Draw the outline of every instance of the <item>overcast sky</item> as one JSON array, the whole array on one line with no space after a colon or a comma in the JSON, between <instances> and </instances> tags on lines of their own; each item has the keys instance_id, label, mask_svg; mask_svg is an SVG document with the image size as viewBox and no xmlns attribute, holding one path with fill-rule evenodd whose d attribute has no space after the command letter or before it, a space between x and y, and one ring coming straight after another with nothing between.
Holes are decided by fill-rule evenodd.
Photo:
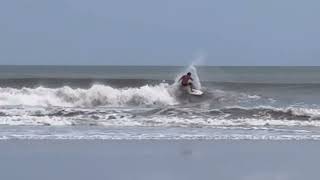
<instances>
[{"instance_id":1,"label":"overcast sky","mask_svg":"<svg viewBox=\"0 0 320 180\"><path fill-rule=\"evenodd\" d=\"M206 55L206 65L320 65L320 0L184 0L0 0L0 64L55 64L96 65L101 64L110 65L185 65L198 56Z\"/></svg>"}]
</instances>

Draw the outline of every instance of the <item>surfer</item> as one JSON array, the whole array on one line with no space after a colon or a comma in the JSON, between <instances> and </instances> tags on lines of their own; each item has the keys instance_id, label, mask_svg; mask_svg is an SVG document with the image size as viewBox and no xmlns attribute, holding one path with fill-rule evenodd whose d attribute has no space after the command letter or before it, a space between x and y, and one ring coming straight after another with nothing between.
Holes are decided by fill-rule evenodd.
<instances>
[{"instance_id":1,"label":"surfer","mask_svg":"<svg viewBox=\"0 0 320 180\"><path fill-rule=\"evenodd\" d=\"M193 80L191 76L191 74L189 71L187 74L182 76L179 80L179 83L181 80L181 86L184 87L188 87L189 85L191 92L193 92L193 85L191 81L190 83L190 79L192 82Z\"/></svg>"}]
</instances>

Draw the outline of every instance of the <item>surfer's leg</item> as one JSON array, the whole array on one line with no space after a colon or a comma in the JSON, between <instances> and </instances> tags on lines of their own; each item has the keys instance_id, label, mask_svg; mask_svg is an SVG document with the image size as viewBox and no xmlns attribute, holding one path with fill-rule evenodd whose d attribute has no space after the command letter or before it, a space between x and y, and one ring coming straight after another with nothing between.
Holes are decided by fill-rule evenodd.
<instances>
[{"instance_id":1,"label":"surfer's leg","mask_svg":"<svg viewBox=\"0 0 320 180\"><path fill-rule=\"evenodd\" d=\"M192 93L193 91L194 87L193 89L193 84L191 83L189 83L189 86Z\"/></svg>"}]
</instances>

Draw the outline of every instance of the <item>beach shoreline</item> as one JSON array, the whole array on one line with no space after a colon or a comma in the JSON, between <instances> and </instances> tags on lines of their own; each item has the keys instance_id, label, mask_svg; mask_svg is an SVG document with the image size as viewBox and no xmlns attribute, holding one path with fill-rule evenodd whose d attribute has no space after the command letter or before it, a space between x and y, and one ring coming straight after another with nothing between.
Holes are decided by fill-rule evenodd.
<instances>
[{"instance_id":1,"label":"beach shoreline","mask_svg":"<svg viewBox=\"0 0 320 180\"><path fill-rule=\"evenodd\" d=\"M0 179L7 179L120 179L230 179L242 179L246 180L255 179L317 179L319 175L317 165L320 159L318 152L320 145L319 141L274 141L252 140L1 140L0 145Z\"/></svg>"}]
</instances>

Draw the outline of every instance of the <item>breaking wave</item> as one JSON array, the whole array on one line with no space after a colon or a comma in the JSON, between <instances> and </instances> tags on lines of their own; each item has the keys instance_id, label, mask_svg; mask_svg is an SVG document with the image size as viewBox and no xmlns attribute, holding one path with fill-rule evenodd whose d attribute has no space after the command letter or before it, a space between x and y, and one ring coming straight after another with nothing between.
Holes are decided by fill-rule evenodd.
<instances>
[{"instance_id":1,"label":"breaking wave","mask_svg":"<svg viewBox=\"0 0 320 180\"><path fill-rule=\"evenodd\" d=\"M147 85L134 88L114 88L110 86L97 84L93 85L88 89L76 88L72 88L68 86L57 88L48 88L44 87L30 88L23 88L19 89L13 88L0 88L0 105L7 106L15 105L38 106L61 106L66 107L89 106L89 107L96 106L113 106L136 105L173 105L177 103L175 98L170 91L170 86L165 83L161 83L153 86Z\"/></svg>"}]
</instances>

